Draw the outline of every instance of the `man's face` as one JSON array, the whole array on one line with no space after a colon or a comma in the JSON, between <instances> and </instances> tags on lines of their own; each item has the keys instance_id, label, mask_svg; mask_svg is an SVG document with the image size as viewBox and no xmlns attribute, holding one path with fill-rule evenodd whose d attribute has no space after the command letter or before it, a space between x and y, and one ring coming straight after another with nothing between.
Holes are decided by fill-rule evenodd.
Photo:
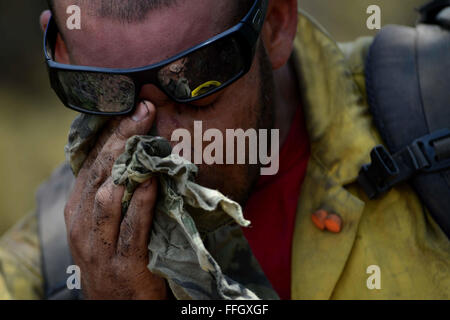
<instances>
[{"instance_id":1,"label":"man's face","mask_svg":"<svg viewBox=\"0 0 450 320\"><path fill-rule=\"evenodd\" d=\"M142 22L122 23L115 19L86 14L82 11L93 12L81 5L82 29L74 31L64 30L63 33L68 47L71 64L111 68L130 68L148 65L161 61L198 44L224 31L232 26L232 17L236 15L235 9L228 1L191 0L179 1L175 5L150 11ZM212 96L190 105L174 103L163 93L153 85L144 85L139 98L150 101L155 105L157 113L154 125L157 133L170 141L173 131L179 128L186 128L194 138L194 121L203 121L203 131L212 128L219 129L225 138L225 130L241 128L245 130L250 129L271 128L272 94L270 79L271 71L264 59L260 49L249 73L227 88ZM246 199L259 171L257 167L245 165L200 165L197 181L201 185L218 190L242 204ZM64 17L63 1L58 3L57 16ZM268 75L263 81L262 74Z\"/></svg>"}]
</instances>

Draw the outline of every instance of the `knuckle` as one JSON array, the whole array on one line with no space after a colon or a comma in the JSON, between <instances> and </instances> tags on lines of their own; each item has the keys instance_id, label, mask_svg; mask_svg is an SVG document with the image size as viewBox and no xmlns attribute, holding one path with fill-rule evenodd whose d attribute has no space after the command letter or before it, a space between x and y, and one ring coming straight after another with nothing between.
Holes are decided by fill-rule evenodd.
<instances>
[{"instance_id":1,"label":"knuckle","mask_svg":"<svg viewBox=\"0 0 450 320\"><path fill-rule=\"evenodd\" d=\"M99 259L100 260L98 255L97 252L94 247L90 246L89 246L86 251L83 257L83 259L86 264L92 265L96 265L99 263Z\"/></svg>"},{"instance_id":2,"label":"knuckle","mask_svg":"<svg viewBox=\"0 0 450 320\"><path fill-rule=\"evenodd\" d=\"M129 243L135 232L135 231L129 220L130 219L125 218L122 223L120 233L121 235L122 245L125 244Z\"/></svg>"},{"instance_id":3,"label":"knuckle","mask_svg":"<svg viewBox=\"0 0 450 320\"><path fill-rule=\"evenodd\" d=\"M68 239L71 244L74 248L79 248L79 241L81 238L81 229L78 224L76 224L72 223L69 228L68 233Z\"/></svg>"},{"instance_id":4,"label":"knuckle","mask_svg":"<svg viewBox=\"0 0 450 320\"><path fill-rule=\"evenodd\" d=\"M146 205L147 201L146 196L147 198L147 195L140 192L134 195L133 200L132 208L137 211L140 211Z\"/></svg>"},{"instance_id":5,"label":"knuckle","mask_svg":"<svg viewBox=\"0 0 450 320\"><path fill-rule=\"evenodd\" d=\"M103 153L99 160L99 165L101 168L103 173L109 173L115 161L115 158L112 152L108 151Z\"/></svg>"},{"instance_id":6,"label":"knuckle","mask_svg":"<svg viewBox=\"0 0 450 320\"><path fill-rule=\"evenodd\" d=\"M89 176L89 183L91 186L95 186L97 187L102 185L108 174L108 172L112 166L113 162L114 162L114 158L111 153L107 152L107 153L100 154L90 171Z\"/></svg>"},{"instance_id":7,"label":"knuckle","mask_svg":"<svg viewBox=\"0 0 450 320\"><path fill-rule=\"evenodd\" d=\"M103 144L100 142L96 144L93 148L91 152L94 156L96 155L98 156L101 152L103 148Z\"/></svg>"},{"instance_id":8,"label":"knuckle","mask_svg":"<svg viewBox=\"0 0 450 320\"><path fill-rule=\"evenodd\" d=\"M143 210L142 209L147 207L155 202L157 194L156 184L154 182L148 187L144 188L140 188L135 194L134 201L136 206L136 210L137 209Z\"/></svg>"},{"instance_id":9,"label":"knuckle","mask_svg":"<svg viewBox=\"0 0 450 320\"><path fill-rule=\"evenodd\" d=\"M97 248L90 243L85 237L81 236L80 232L75 228L69 231L69 244L71 252L74 257L80 265L94 265L98 264L99 260L98 252Z\"/></svg>"},{"instance_id":10,"label":"knuckle","mask_svg":"<svg viewBox=\"0 0 450 320\"><path fill-rule=\"evenodd\" d=\"M118 252L120 256L127 258L134 256L136 251L139 249L134 245L134 241L138 235L137 233L136 235L136 230L131 226L129 222L127 222L122 224L120 233L120 237L118 243Z\"/></svg>"},{"instance_id":11,"label":"knuckle","mask_svg":"<svg viewBox=\"0 0 450 320\"><path fill-rule=\"evenodd\" d=\"M111 268L116 276L116 277L120 277L125 274L126 274L128 267L128 266L120 256L116 256L111 262Z\"/></svg>"},{"instance_id":12,"label":"knuckle","mask_svg":"<svg viewBox=\"0 0 450 320\"><path fill-rule=\"evenodd\" d=\"M65 205L64 209L64 213L65 221L67 221L72 217L74 213L74 209L72 204L73 203L69 202Z\"/></svg>"},{"instance_id":13,"label":"knuckle","mask_svg":"<svg viewBox=\"0 0 450 320\"><path fill-rule=\"evenodd\" d=\"M126 120L128 119L124 119L117 127L114 132L114 136L115 136L117 140L122 141L127 141L130 136L128 132L129 121Z\"/></svg>"},{"instance_id":14,"label":"knuckle","mask_svg":"<svg viewBox=\"0 0 450 320\"><path fill-rule=\"evenodd\" d=\"M103 186L99 188L95 196L95 202L96 206L100 209L108 209L112 202L112 193L110 189L107 185L103 185Z\"/></svg>"},{"instance_id":15,"label":"knuckle","mask_svg":"<svg viewBox=\"0 0 450 320\"><path fill-rule=\"evenodd\" d=\"M92 187L97 187L101 185L104 179L104 175L105 175L103 171L103 167L100 163L96 163L90 171L89 174L88 180L88 184Z\"/></svg>"}]
</instances>

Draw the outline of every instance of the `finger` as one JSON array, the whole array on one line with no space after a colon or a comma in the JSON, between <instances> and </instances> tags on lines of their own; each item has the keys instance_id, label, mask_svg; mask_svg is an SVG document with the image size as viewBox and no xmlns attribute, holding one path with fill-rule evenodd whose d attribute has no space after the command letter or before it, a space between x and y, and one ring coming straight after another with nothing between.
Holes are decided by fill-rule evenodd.
<instances>
[{"instance_id":1,"label":"finger","mask_svg":"<svg viewBox=\"0 0 450 320\"><path fill-rule=\"evenodd\" d=\"M82 167L86 167L87 168L91 167L93 163L109 138L114 132L120 123L125 117L116 117L111 119L110 119L101 131L96 140L94 147L90 151Z\"/></svg>"},{"instance_id":2,"label":"finger","mask_svg":"<svg viewBox=\"0 0 450 320\"><path fill-rule=\"evenodd\" d=\"M95 196L97 190L93 188L86 188L89 176L89 168L92 168L92 165L95 160L103 147L106 141L101 141L98 139L95 146L91 151L84 163L83 166L78 175L72 192L69 199L67 209L65 213L66 223L71 219L72 214L76 212L83 207L88 207L92 211L92 203ZM108 127L111 127L112 123L116 123L116 127L119 123L118 119L114 119L109 123ZM107 130L111 131L110 135L112 134L113 130L105 128L104 131ZM102 133L103 136L106 136L106 133ZM90 217L85 217L86 220Z\"/></svg>"},{"instance_id":3,"label":"finger","mask_svg":"<svg viewBox=\"0 0 450 320\"><path fill-rule=\"evenodd\" d=\"M121 203L124 192L124 187L115 185L112 178L110 176L98 190L95 196L93 214L91 215L92 223L92 229L90 239L99 247L107 247L112 249L116 248L120 226L121 218Z\"/></svg>"},{"instance_id":4,"label":"finger","mask_svg":"<svg viewBox=\"0 0 450 320\"><path fill-rule=\"evenodd\" d=\"M151 127L155 118L156 111L154 105L149 102L145 101L140 103L134 114L130 117L123 118L116 127L103 146L102 149L92 164L86 162L83 166L82 173L80 170L80 176L88 179L92 188L97 189L106 179L110 174L112 166L119 155L124 152L125 146L128 139L135 135L147 134Z\"/></svg>"},{"instance_id":5,"label":"finger","mask_svg":"<svg viewBox=\"0 0 450 320\"><path fill-rule=\"evenodd\" d=\"M117 249L122 255L127 256L134 254L140 254L147 251L150 234L150 230L154 212L157 195L157 180L153 176L151 179L136 189L127 212L121 223Z\"/></svg>"},{"instance_id":6,"label":"finger","mask_svg":"<svg viewBox=\"0 0 450 320\"><path fill-rule=\"evenodd\" d=\"M92 214L94 208L95 198L100 187L111 174L111 169L115 160L123 150L127 139L134 134L144 134L150 129L155 116L155 109L153 105L148 102L139 105L133 116L122 119L112 134L108 139L94 163L88 168L85 163L77 178L74 190L71 195L70 204L65 212L66 222L68 226L74 226L74 230L81 229L73 223L83 222L83 226L89 226L93 223ZM121 147L115 146L120 143ZM81 231L85 232L84 227ZM118 208L121 208L119 203Z\"/></svg>"},{"instance_id":7,"label":"finger","mask_svg":"<svg viewBox=\"0 0 450 320\"><path fill-rule=\"evenodd\" d=\"M147 101L143 101L138 105L137 109L133 115L129 117L118 117L111 119L103 130L87 158L84 162L82 167L78 175L71 199L75 204L81 201L82 196L88 193L87 202L92 203L97 189L106 179L109 174L113 164L118 155L111 154L109 157L103 156L102 161L96 161L104 148L106 143L113 137L122 136L121 132L126 132L130 130L129 128L136 128L136 134L146 133L147 128L151 126L155 116L155 108L153 104ZM149 116L145 117L146 109ZM112 138L117 142L118 138ZM127 138L124 135L123 139Z\"/></svg>"}]
</instances>

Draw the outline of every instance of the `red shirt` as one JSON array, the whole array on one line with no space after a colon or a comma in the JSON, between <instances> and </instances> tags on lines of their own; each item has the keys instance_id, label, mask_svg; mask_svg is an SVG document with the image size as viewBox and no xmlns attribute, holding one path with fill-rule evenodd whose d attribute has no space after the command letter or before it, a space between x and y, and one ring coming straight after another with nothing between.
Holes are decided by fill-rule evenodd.
<instances>
[{"instance_id":1,"label":"red shirt","mask_svg":"<svg viewBox=\"0 0 450 320\"><path fill-rule=\"evenodd\" d=\"M297 207L301 186L305 176L310 153L308 138L301 109L298 108L288 135L280 151L280 164L278 173L273 176L261 176L254 191L246 204L244 215L252 223L250 228L243 228L244 233L255 256L273 287L281 299L290 299L291 265L291 246Z\"/></svg>"}]
</instances>

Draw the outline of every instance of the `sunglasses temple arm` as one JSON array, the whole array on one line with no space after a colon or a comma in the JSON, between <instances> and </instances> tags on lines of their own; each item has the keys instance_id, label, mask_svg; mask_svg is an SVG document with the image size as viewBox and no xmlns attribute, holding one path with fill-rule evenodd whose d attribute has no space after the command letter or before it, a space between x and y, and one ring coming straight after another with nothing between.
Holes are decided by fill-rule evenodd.
<instances>
[{"instance_id":1,"label":"sunglasses temple arm","mask_svg":"<svg viewBox=\"0 0 450 320\"><path fill-rule=\"evenodd\" d=\"M254 5L251 9L247 16L242 20L242 22L250 26L257 35L259 36L260 33L262 29L263 23L264 23L267 12L269 0L256 0L255 4Z\"/></svg>"}]
</instances>

